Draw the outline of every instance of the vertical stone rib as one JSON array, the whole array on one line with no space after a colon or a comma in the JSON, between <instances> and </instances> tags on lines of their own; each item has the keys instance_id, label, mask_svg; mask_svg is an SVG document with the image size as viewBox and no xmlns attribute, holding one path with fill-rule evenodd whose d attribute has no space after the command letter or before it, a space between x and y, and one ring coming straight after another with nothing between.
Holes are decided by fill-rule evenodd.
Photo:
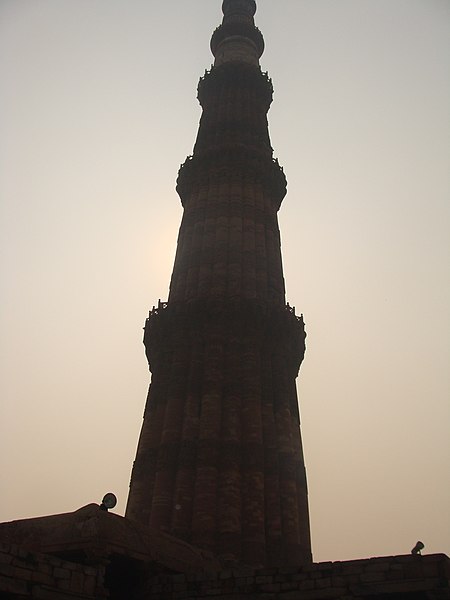
<instances>
[{"instance_id":1,"label":"vertical stone rib","mask_svg":"<svg viewBox=\"0 0 450 600\"><path fill-rule=\"evenodd\" d=\"M198 297L203 298L207 297L211 288L213 267L213 254L215 235L215 220L208 205L205 207L204 230L201 251L201 260L199 268L200 273L199 278Z\"/></svg>"},{"instance_id":2,"label":"vertical stone rib","mask_svg":"<svg viewBox=\"0 0 450 600\"><path fill-rule=\"evenodd\" d=\"M256 275L257 293L259 297L267 297L268 286L267 281L267 262L266 239L266 225L264 217L265 214L262 208L263 205L262 198L259 197L259 206L261 207L257 212L255 219L255 232L256 254Z\"/></svg>"},{"instance_id":3,"label":"vertical stone rib","mask_svg":"<svg viewBox=\"0 0 450 600\"><path fill-rule=\"evenodd\" d=\"M152 509L150 515L150 527L169 529L174 508L173 496L179 450L179 443L184 405L184 394L186 382L185 374L187 365L185 344L182 344L172 352L170 381L168 386L163 427L160 442L157 463L157 470L154 488Z\"/></svg>"},{"instance_id":4,"label":"vertical stone rib","mask_svg":"<svg viewBox=\"0 0 450 600\"><path fill-rule=\"evenodd\" d=\"M232 200L230 207L229 241L228 254L227 292L227 296L231 299L240 297L242 274L242 267L241 263L243 231L242 212L239 202Z\"/></svg>"},{"instance_id":5,"label":"vertical stone rib","mask_svg":"<svg viewBox=\"0 0 450 600\"><path fill-rule=\"evenodd\" d=\"M245 214L243 221L243 236L242 259L243 287L243 296L246 298L256 298L256 263L255 224L255 211L252 206L252 210Z\"/></svg>"},{"instance_id":6,"label":"vertical stone rib","mask_svg":"<svg viewBox=\"0 0 450 600\"><path fill-rule=\"evenodd\" d=\"M193 220L192 215L190 215L189 226L189 244L185 252L188 252L187 257L186 272L186 285L184 299L188 302L197 298L198 283L199 277L199 266L195 251L196 244L195 233L195 214ZM169 302L171 300L169 296Z\"/></svg>"},{"instance_id":7,"label":"vertical stone rib","mask_svg":"<svg viewBox=\"0 0 450 600\"><path fill-rule=\"evenodd\" d=\"M198 338L191 339L192 347L188 379L181 437L181 442L174 496L175 508L173 515L172 526L171 530L173 534L190 541L191 537L191 526L193 509L197 451L197 443L199 427L200 399L201 381L202 381L204 353L203 348L203 340Z\"/></svg>"},{"instance_id":8,"label":"vertical stone rib","mask_svg":"<svg viewBox=\"0 0 450 600\"><path fill-rule=\"evenodd\" d=\"M209 549L214 549L217 536L217 500L219 444L221 413L221 405L223 386L223 379L221 366L223 359L223 340L214 332L206 341L205 349L203 385L201 396L199 432L196 477L193 510L192 539L193 543Z\"/></svg>"},{"instance_id":9,"label":"vertical stone rib","mask_svg":"<svg viewBox=\"0 0 450 600\"><path fill-rule=\"evenodd\" d=\"M299 419L292 419L291 423L292 429L292 437L294 445L294 450L297 461L296 470L296 484L297 500L298 522L298 543L300 556L309 556L312 561L311 550L310 524L309 515L309 509L307 500L308 496L306 474L303 453L302 443L300 433L300 423Z\"/></svg>"},{"instance_id":10,"label":"vertical stone rib","mask_svg":"<svg viewBox=\"0 0 450 600\"><path fill-rule=\"evenodd\" d=\"M243 343L242 363L241 372L242 406L241 413L243 438L242 459L243 478L242 483L242 521L242 557L245 562L256 564L265 564L264 480L264 456L262 428L261 399L260 362L259 349L257 341L247 339Z\"/></svg>"},{"instance_id":11,"label":"vertical stone rib","mask_svg":"<svg viewBox=\"0 0 450 600\"><path fill-rule=\"evenodd\" d=\"M270 343L266 340L263 359L263 417L265 492L265 519L267 558L269 564L277 564L282 555L280 490L279 481L279 460L277 431L274 405L275 401L272 372L272 360L270 348Z\"/></svg>"},{"instance_id":12,"label":"vertical stone rib","mask_svg":"<svg viewBox=\"0 0 450 600\"><path fill-rule=\"evenodd\" d=\"M171 277L169 303L171 300L181 302L187 300L187 283L188 269L186 264L189 259L191 236L192 238L192 232L188 222L188 216L185 212L183 216L177 243L177 250L172 278Z\"/></svg>"},{"instance_id":13,"label":"vertical stone rib","mask_svg":"<svg viewBox=\"0 0 450 600\"><path fill-rule=\"evenodd\" d=\"M215 234L212 275L211 289L210 291L212 298L224 298L226 290L227 270L228 226L228 220L226 212L227 205L223 201L216 206L215 215L215 225L214 223Z\"/></svg>"},{"instance_id":14,"label":"vertical stone rib","mask_svg":"<svg viewBox=\"0 0 450 600\"><path fill-rule=\"evenodd\" d=\"M273 371L274 369L274 380L277 384L276 391L276 410L277 430L279 454L279 475L282 537L285 550L292 545L293 539L297 539L296 524L296 516L293 512L293 499L296 503L296 492L293 491L292 484L293 467L292 460L291 417L289 405L289 391L286 385L285 374L285 364L281 347L274 356Z\"/></svg>"},{"instance_id":15,"label":"vertical stone rib","mask_svg":"<svg viewBox=\"0 0 450 600\"><path fill-rule=\"evenodd\" d=\"M236 548L240 549L242 528L242 505L241 490L242 486L241 465L241 455L242 433L240 388L239 383L240 355L237 351L239 340L236 332L228 332L225 360L226 378L227 383L224 389L221 426L220 471L218 494L218 554L226 560L236 560Z\"/></svg>"}]
</instances>

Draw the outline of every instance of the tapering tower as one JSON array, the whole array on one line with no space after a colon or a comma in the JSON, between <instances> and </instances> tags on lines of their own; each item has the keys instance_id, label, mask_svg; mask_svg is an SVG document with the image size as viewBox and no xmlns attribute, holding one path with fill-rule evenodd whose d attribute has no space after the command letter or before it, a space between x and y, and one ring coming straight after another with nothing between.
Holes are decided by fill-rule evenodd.
<instances>
[{"instance_id":1,"label":"tapering tower","mask_svg":"<svg viewBox=\"0 0 450 600\"><path fill-rule=\"evenodd\" d=\"M264 48L263 37L254 24L255 0L223 0L223 23L214 31L210 45L216 62L200 81L197 94L203 110L194 152L181 167L176 185L184 209L168 300L152 310L146 323L144 341L152 377L131 482L126 516L147 526L163 530L229 560L255 565L300 564L311 561L307 492L295 381L306 349L303 320L286 304L277 213L286 192L286 180L282 169L274 158L268 133L267 114L273 95L271 82L258 64Z\"/></svg>"}]
</instances>

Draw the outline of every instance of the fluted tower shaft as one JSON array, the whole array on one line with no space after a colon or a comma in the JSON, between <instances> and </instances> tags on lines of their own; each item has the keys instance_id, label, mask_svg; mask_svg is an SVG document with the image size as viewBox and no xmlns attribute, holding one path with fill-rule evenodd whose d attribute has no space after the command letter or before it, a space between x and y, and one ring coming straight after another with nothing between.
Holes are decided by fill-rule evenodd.
<instances>
[{"instance_id":1,"label":"fluted tower shaft","mask_svg":"<svg viewBox=\"0 0 450 600\"><path fill-rule=\"evenodd\" d=\"M298 406L295 382L305 349L303 320L286 304L277 213L286 192L286 177L273 155L268 132L267 113L272 100L272 84L258 64L265 45L261 34L254 24L256 6L254 0L224 0L222 25L213 33L211 47L216 63L199 82L198 97L203 110L193 154L181 167L176 186L184 208L168 302L159 304L150 314L146 324L144 340L152 377L131 483L126 516L149 526L164 530L191 543L210 550L225 559L255 565L300 564L311 560L306 480L300 435Z\"/></svg>"}]
</instances>

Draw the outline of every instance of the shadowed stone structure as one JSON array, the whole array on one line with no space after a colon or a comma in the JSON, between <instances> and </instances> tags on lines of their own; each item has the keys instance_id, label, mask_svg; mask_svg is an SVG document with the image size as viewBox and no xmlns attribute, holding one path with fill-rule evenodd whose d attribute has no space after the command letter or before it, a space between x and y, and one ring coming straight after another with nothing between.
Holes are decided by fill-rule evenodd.
<instances>
[{"instance_id":1,"label":"shadowed stone structure","mask_svg":"<svg viewBox=\"0 0 450 600\"><path fill-rule=\"evenodd\" d=\"M222 559L254 565L303 564L311 561L307 492L295 381L306 349L303 319L286 303L277 212L286 193L286 178L273 153L268 132L267 115L273 92L271 81L258 64L264 48L263 36L253 23L256 6L254 0L224 0L223 22L213 33L211 47L216 63L200 80L197 95L203 110L194 152L181 167L176 185L184 209L168 300L152 310L146 323L144 341L152 377L131 482L126 517L144 525L161 530L214 553Z\"/></svg>"}]
</instances>

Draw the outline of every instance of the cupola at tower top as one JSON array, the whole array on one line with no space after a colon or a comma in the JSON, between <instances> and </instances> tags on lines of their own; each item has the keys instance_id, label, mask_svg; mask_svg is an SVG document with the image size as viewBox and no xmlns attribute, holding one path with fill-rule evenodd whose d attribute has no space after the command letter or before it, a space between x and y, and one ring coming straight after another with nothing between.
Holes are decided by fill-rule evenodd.
<instances>
[{"instance_id":1,"label":"cupola at tower top","mask_svg":"<svg viewBox=\"0 0 450 600\"><path fill-rule=\"evenodd\" d=\"M261 32L255 27L254 20L256 9L256 2L252 0L224 0L222 7L224 17L222 23L214 32L211 41L211 49L215 59L215 66L219 66L224 63L231 62L242 62L259 67L259 59L264 50L264 41Z\"/></svg>"},{"instance_id":2,"label":"cupola at tower top","mask_svg":"<svg viewBox=\"0 0 450 600\"><path fill-rule=\"evenodd\" d=\"M233 15L246 16L253 17L256 11L256 4L255 0L224 0L222 6L222 10L225 16L228 17Z\"/></svg>"}]
</instances>

